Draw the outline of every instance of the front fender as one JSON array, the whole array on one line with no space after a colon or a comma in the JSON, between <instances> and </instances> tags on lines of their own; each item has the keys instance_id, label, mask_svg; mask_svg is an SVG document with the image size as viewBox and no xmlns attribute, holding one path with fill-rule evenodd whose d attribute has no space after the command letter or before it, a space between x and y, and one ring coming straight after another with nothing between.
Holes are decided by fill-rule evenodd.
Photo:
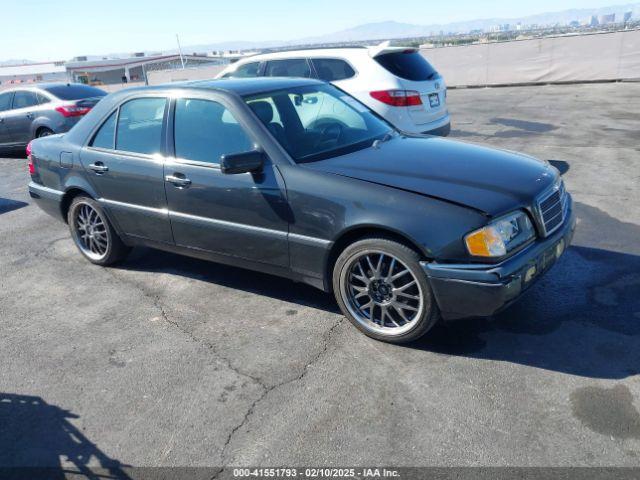
<instances>
[{"instance_id":1,"label":"front fender","mask_svg":"<svg viewBox=\"0 0 640 480\"><path fill-rule=\"evenodd\" d=\"M326 259L334 245L342 245L341 239L353 231L359 229L394 233L406 239L418 248L425 258L446 261L468 259L462 238L467 233L486 224L486 217L477 211L457 204L374 183L310 169L300 166L281 166L293 218L289 238L291 265L292 269L321 277L325 276Z\"/></svg>"}]
</instances>

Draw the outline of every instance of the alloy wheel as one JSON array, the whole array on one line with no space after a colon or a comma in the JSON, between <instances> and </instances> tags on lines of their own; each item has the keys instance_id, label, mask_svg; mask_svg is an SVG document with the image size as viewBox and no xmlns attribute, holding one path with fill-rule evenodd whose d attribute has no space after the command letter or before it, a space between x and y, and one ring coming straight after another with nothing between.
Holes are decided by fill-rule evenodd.
<instances>
[{"instance_id":1,"label":"alloy wheel","mask_svg":"<svg viewBox=\"0 0 640 480\"><path fill-rule=\"evenodd\" d=\"M109 243L106 222L97 210L87 203L82 203L78 206L74 220L75 232L74 236L78 246L85 255L94 260L100 260L105 257L108 251Z\"/></svg>"},{"instance_id":2,"label":"alloy wheel","mask_svg":"<svg viewBox=\"0 0 640 480\"><path fill-rule=\"evenodd\" d=\"M365 328L377 333L394 336L403 334L412 329L423 314L424 303L422 287L411 270L399 259L387 253L379 251L365 251L354 255L344 266L340 280L343 298L350 313Z\"/></svg>"}]
</instances>

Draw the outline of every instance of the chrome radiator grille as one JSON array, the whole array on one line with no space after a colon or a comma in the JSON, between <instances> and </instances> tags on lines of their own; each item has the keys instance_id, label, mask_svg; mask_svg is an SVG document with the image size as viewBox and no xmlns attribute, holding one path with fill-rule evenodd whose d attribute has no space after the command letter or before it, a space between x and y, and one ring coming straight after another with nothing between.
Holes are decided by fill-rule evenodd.
<instances>
[{"instance_id":1,"label":"chrome radiator grille","mask_svg":"<svg viewBox=\"0 0 640 480\"><path fill-rule=\"evenodd\" d=\"M564 221L567 211L567 196L564 184L562 181L555 185L551 191L547 191L539 198L537 202L540 221L544 236L548 236L560 227Z\"/></svg>"}]
</instances>

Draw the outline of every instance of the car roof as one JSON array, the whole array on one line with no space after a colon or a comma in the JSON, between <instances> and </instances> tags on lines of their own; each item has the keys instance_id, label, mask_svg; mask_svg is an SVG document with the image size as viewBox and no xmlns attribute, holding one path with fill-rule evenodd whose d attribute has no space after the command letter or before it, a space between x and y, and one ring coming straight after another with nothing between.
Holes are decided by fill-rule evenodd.
<instances>
[{"instance_id":1,"label":"car roof","mask_svg":"<svg viewBox=\"0 0 640 480\"><path fill-rule=\"evenodd\" d=\"M9 88L1 91L0 92L1 93L20 90L30 90L39 89L46 90L50 88L59 87L74 86L85 86L89 87L91 86L80 83L68 82L46 82L44 83L16 84ZM91 88L97 88L96 86Z\"/></svg>"},{"instance_id":2,"label":"car roof","mask_svg":"<svg viewBox=\"0 0 640 480\"><path fill-rule=\"evenodd\" d=\"M257 77L253 78L228 78L208 80L200 80L168 83L155 86L126 89L127 92L136 91L162 90L173 89L197 89L233 92L241 96L257 94L277 90L309 85L320 85L326 83L321 81L313 79L282 77Z\"/></svg>"},{"instance_id":3,"label":"car roof","mask_svg":"<svg viewBox=\"0 0 640 480\"><path fill-rule=\"evenodd\" d=\"M268 51L243 58L240 61L244 63L262 59L290 58L298 56L311 57L347 57L354 55L368 55L369 49L365 47L352 46L350 47L319 48L299 49L291 49L275 51Z\"/></svg>"}]
</instances>

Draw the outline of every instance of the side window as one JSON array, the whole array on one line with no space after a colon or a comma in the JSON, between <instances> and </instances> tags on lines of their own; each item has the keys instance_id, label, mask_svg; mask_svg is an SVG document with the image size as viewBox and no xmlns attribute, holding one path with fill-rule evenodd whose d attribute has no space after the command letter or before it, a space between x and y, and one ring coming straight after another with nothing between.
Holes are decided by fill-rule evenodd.
<instances>
[{"instance_id":1,"label":"side window","mask_svg":"<svg viewBox=\"0 0 640 480\"><path fill-rule=\"evenodd\" d=\"M366 130L366 124L363 117L355 109L347 104L353 102L353 98L344 95L341 101L335 97L320 91L316 93L303 95L295 94L289 94L290 98L305 129L313 130L319 128L323 125L335 123L339 123L348 128ZM355 101L354 107L358 105Z\"/></svg>"},{"instance_id":2,"label":"side window","mask_svg":"<svg viewBox=\"0 0 640 480\"><path fill-rule=\"evenodd\" d=\"M13 109L17 109L30 107L38 104L38 101L36 93L31 91L16 91L14 96L13 103Z\"/></svg>"},{"instance_id":3,"label":"side window","mask_svg":"<svg viewBox=\"0 0 640 480\"><path fill-rule=\"evenodd\" d=\"M230 111L221 104L213 101L196 99L178 99L176 102L174 128L174 135L176 158L219 164L222 154L237 153L253 149L253 143L241 126L235 119Z\"/></svg>"},{"instance_id":4,"label":"side window","mask_svg":"<svg viewBox=\"0 0 640 480\"><path fill-rule=\"evenodd\" d=\"M8 93L0 94L0 112L8 110L12 109L11 108L11 102L13 94L14 93L10 92Z\"/></svg>"},{"instance_id":5,"label":"side window","mask_svg":"<svg viewBox=\"0 0 640 480\"><path fill-rule=\"evenodd\" d=\"M258 62L252 62L254 63L249 63L241 66L237 68L234 72L230 73L229 76L234 77L241 78L256 77L258 74L260 63Z\"/></svg>"},{"instance_id":6,"label":"side window","mask_svg":"<svg viewBox=\"0 0 640 480\"><path fill-rule=\"evenodd\" d=\"M98 148L110 149L114 149L115 129L116 115L117 111L114 111L102 125L98 131L95 135L92 142L91 141L91 146Z\"/></svg>"},{"instance_id":7,"label":"side window","mask_svg":"<svg viewBox=\"0 0 640 480\"><path fill-rule=\"evenodd\" d=\"M125 103L121 106L117 125L116 144L116 150L145 154L153 154L161 152L161 139L164 114L166 103L166 98L139 98Z\"/></svg>"},{"instance_id":8,"label":"side window","mask_svg":"<svg viewBox=\"0 0 640 480\"><path fill-rule=\"evenodd\" d=\"M42 105L50 102L50 99L43 94L39 92L37 92L37 94L38 104Z\"/></svg>"},{"instance_id":9,"label":"side window","mask_svg":"<svg viewBox=\"0 0 640 480\"><path fill-rule=\"evenodd\" d=\"M355 72L349 64L343 60L326 58L317 58L311 60L318 75L318 78L328 82L346 79L354 76Z\"/></svg>"},{"instance_id":10,"label":"side window","mask_svg":"<svg viewBox=\"0 0 640 480\"><path fill-rule=\"evenodd\" d=\"M276 77L300 77L311 78L311 71L308 63L306 59L288 59L286 60L277 60L268 62L265 71L265 76Z\"/></svg>"}]
</instances>

